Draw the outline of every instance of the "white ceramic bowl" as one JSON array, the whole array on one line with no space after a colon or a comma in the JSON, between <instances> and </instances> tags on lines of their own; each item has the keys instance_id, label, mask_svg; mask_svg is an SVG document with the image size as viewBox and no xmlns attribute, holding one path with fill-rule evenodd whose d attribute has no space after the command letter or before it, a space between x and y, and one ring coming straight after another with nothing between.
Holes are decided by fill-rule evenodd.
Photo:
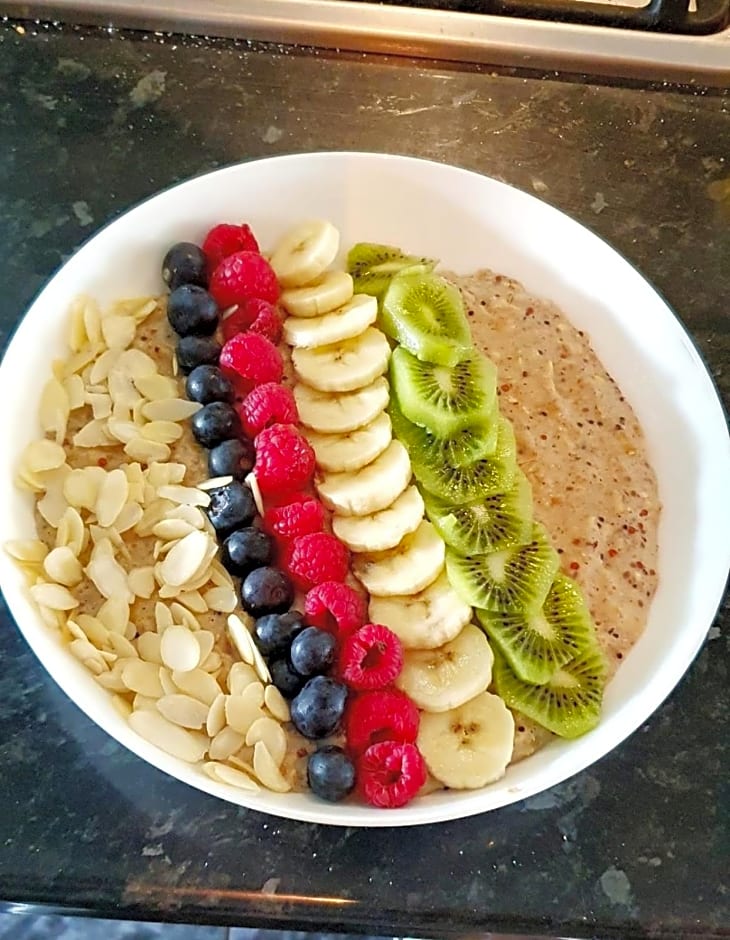
<instances>
[{"instance_id":1,"label":"white ceramic bowl","mask_svg":"<svg viewBox=\"0 0 730 940\"><path fill-rule=\"evenodd\" d=\"M103 691L43 624L27 597L15 565L0 551L0 587L23 634L52 677L89 717L123 745L167 774L228 801L281 816L327 824L377 826L422 824L485 812L547 789L597 761L643 723L676 685L700 647L720 601L730 563L730 444L723 412L710 379L693 344L663 300L631 265L595 235L553 208L505 184L453 167L402 157L352 153L331 153L280 157L229 167L171 188L123 215L87 242L48 284L23 319L0 366L0 387L13 390L0 411L0 515L3 539L29 537L33 532L32 500L16 491L12 482L18 453L38 432L35 419L39 394L53 358L64 350L68 306L77 293L90 293L103 301L160 291L159 265L166 249L178 240L199 241L210 226L220 220L248 220L265 247L298 219L325 217L340 228L344 247L358 240L388 241L415 253L438 257L451 268L466 273L485 265L521 280L531 292L555 301L575 324L589 334L596 351L629 400L645 430L663 505L660 533L659 584L645 632L606 690L603 719L596 730L575 741L557 741L509 770L503 779L477 792L439 792L392 811L324 804L307 794L253 796L213 782L196 769L156 749L132 733Z\"/></svg>"}]
</instances>

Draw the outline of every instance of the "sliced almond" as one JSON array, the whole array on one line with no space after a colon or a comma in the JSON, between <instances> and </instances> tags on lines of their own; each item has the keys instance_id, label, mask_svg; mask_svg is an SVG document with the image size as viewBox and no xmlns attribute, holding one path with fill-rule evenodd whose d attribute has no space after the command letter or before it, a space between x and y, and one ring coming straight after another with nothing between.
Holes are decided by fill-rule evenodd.
<instances>
[{"instance_id":1,"label":"sliced almond","mask_svg":"<svg viewBox=\"0 0 730 940\"><path fill-rule=\"evenodd\" d=\"M212 760L221 761L226 760L244 746L244 736L237 732L232 727L224 727L215 737L211 742L208 753Z\"/></svg>"},{"instance_id":2,"label":"sliced almond","mask_svg":"<svg viewBox=\"0 0 730 940\"><path fill-rule=\"evenodd\" d=\"M155 461L164 461L168 459L171 452L168 445L154 441L147 440L141 436L137 436L128 441L125 445L124 452L133 459L148 464Z\"/></svg>"},{"instance_id":3,"label":"sliced almond","mask_svg":"<svg viewBox=\"0 0 730 940\"><path fill-rule=\"evenodd\" d=\"M167 629L172 626L174 622L172 613L167 605L158 601L155 605L155 622L158 633L162 633Z\"/></svg>"},{"instance_id":4,"label":"sliced almond","mask_svg":"<svg viewBox=\"0 0 730 940\"><path fill-rule=\"evenodd\" d=\"M30 588L31 595L36 603L56 611L62 611L74 609L80 604L67 588L59 584L45 583L41 583L35 585Z\"/></svg>"},{"instance_id":5,"label":"sliced almond","mask_svg":"<svg viewBox=\"0 0 730 940\"><path fill-rule=\"evenodd\" d=\"M120 371L132 378L136 386L138 379L157 374L157 368L153 359L147 354L141 350L134 348L123 350L116 362L116 368Z\"/></svg>"},{"instance_id":6,"label":"sliced almond","mask_svg":"<svg viewBox=\"0 0 730 940\"><path fill-rule=\"evenodd\" d=\"M221 655L214 649L200 664L200 668L209 673L217 673L223 663Z\"/></svg>"},{"instance_id":7,"label":"sliced almond","mask_svg":"<svg viewBox=\"0 0 730 940\"><path fill-rule=\"evenodd\" d=\"M161 375L156 372L147 375L135 376L134 381L136 387L141 394L146 398L150 400L157 400L174 399L178 391L177 383L174 379Z\"/></svg>"},{"instance_id":8,"label":"sliced almond","mask_svg":"<svg viewBox=\"0 0 730 940\"><path fill-rule=\"evenodd\" d=\"M201 729L206 722L209 709L207 705L194 698L184 694L165 695L157 701L157 708L163 716L176 725L192 729Z\"/></svg>"},{"instance_id":9,"label":"sliced almond","mask_svg":"<svg viewBox=\"0 0 730 940\"><path fill-rule=\"evenodd\" d=\"M204 736L195 734L170 722L160 714L147 710L133 712L129 717L129 723L133 730L143 738L164 751L189 763L195 763L202 759L206 752L208 741Z\"/></svg>"},{"instance_id":10,"label":"sliced almond","mask_svg":"<svg viewBox=\"0 0 730 940\"><path fill-rule=\"evenodd\" d=\"M127 502L129 490L129 483L123 470L117 468L106 474L99 489L95 507L98 523L104 527L112 526Z\"/></svg>"},{"instance_id":11,"label":"sliced almond","mask_svg":"<svg viewBox=\"0 0 730 940\"><path fill-rule=\"evenodd\" d=\"M233 729L244 735L246 734L253 723L263 715L262 708L264 700L263 687L260 683L252 683L238 696L228 696L225 703L226 720Z\"/></svg>"},{"instance_id":12,"label":"sliced almond","mask_svg":"<svg viewBox=\"0 0 730 940\"><path fill-rule=\"evenodd\" d=\"M37 539L27 539L23 540L13 540L5 542L3 546L7 554L18 561L25 562L42 562L48 553L48 548L43 542Z\"/></svg>"},{"instance_id":13,"label":"sliced almond","mask_svg":"<svg viewBox=\"0 0 730 940\"><path fill-rule=\"evenodd\" d=\"M201 594L198 590L182 591L177 596L178 603L196 614L205 614L208 610L208 605Z\"/></svg>"},{"instance_id":14,"label":"sliced almond","mask_svg":"<svg viewBox=\"0 0 730 940\"><path fill-rule=\"evenodd\" d=\"M250 472L245 478L245 482L250 489L259 514L263 516L265 511L263 497L254 472Z\"/></svg>"},{"instance_id":15,"label":"sliced almond","mask_svg":"<svg viewBox=\"0 0 730 940\"><path fill-rule=\"evenodd\" d=\"M186 627L193 632L197 632L200 628L199 622L191 611L177 601L173 601L170 605L170 610L175 623L179 624Z\"/></svg>"},{"instance_id":16,"label":"sliced almond","mask_svg":"<svg viewBox=\"0 0 730 940\"><path fill-rule=\"evenodd\" d=\"M82 508L92 511L95 507L101 485L107 475L101 467L73 468L64 481L64 496L69 505L78 509Z\"/></svg>"},{"instance_id":17,"label":"sliced almond","mask_svg":"<svg viewBox=\"0 0 730 940\"><path fill-rule=\"evenodd\" d=\"M136 330L136 322L132 317L118 316L112 314L102 318L101 323L101 331L105 342L110 349L125 349L130 346L134 339Z\"/></svg>"},{"instance_id":18,"label":"sliced almond","mask_svg":"<svg viewBox=\"0 0 730 940\"><path fill-rule=\"evenodd\" d=\"M141 412L148 421L166 421L179 422L189 418L203 407L200 403L178 398L169 398L146 402Z\"/></svg>"},{"instance_id":19,"label":"sliced almond","mask_svg":"<svg viewBox=\"0 0 730 940\"><path fill-rule=\"evenodd\" d=\"M81 517L77 510L70 505L65 511L59 522L56 534L56 548L68 547L78 559L85 549L88 542L88 534Z\"/></svg>"},{"instance_id":20,"label":"sliced almond","mask_svg":"<svg viewBox=\"0 0 730 940\"><path fill-rule=\"evenodd\" d=\"M64 448L60 445L48 439L42 439L30 442L24 450L21 457L21 461L32 473L41 473L58 468L66 462L66 454Z\"/></svg>"},{"instance_id":21,"label":"sliced almond","mask_svg":"<svg viewBox=\"0 0 730 940\"><path fill-rule=\"evenodd\" d=\"M172 586L182 586L194 575L208 554L211 544L211 539L207 534L196 530L190 533L180 540L167 555L160 566L160 571L165 583Z\"/></svg>"},{"instance_id":22,"label":"sliced almond","mask_svg":"<svg viewBox=\"0 0 730 940\"><path fill-rule=\"evenodd\" d=\"M212 739L222 731L226 724L225 711L225 702L226 696L221 692L210 706L206 720L206 731Z\"/></svg>"},{"instance_id":23,"label":"sliced almond","mask_svg":"<svg viewBox=\"0 0 730 940\"><path fill-rule=\"evenodd\" d=\"M199 647L200 653L200 664L204 663L213 650L215 642L215 635L209 631L204 630L200 630L193 634L193 635Z\"/></svg>"},{"instance_id":24,"label":"sliced almond","mask_svg":"<svg viewBox=\"0 0 730 940\"><path fill-rule=\"evenodd\" d=\"M93 548L90 560L85 572L96 587L100 594L106 598L114 598L122 599L130 603L134 598L127 583L127 575L125 571L115 558L111 542L107 539L102 539Z\"/></svg>"},{"instance_id":25,"label":"sliced almond","mask_svg":"<svg viewBox=\"0 0 730 940\"><path fill-rule=\"evenodd\" d=\"M255 773L259 781L269 790L283 793L291 790L291 785L284 777L265 744L260 740L254 747L253 765Z\"/></svg>"},{"instance_id":26,"label":"sliced almond","mask_svg":"<svg viewBox=\"0 0 730 940\"><path fill-rule=\"evenodd\" d=\"M140 521L143 515L143 511L140 505L135 502L128 502L122 509L114 522L114 527L116 531L122 534L135 527Z\"/></svg>"},{"instance_id":27,"label":"sliced almond","mask_svg":"<svg viewBox=\"0 0 730 940\"><path fill-rule=\"evenodd\" d=\"M203 492L220 487L226 486L233 482L233 476L229 475L212 478L209 478L198 484L197 488Z\"/></svg>"},{"instance_id":28,"label":"sliced almond","mask_svg":"<svg viewBox=\"0 0 730 940\"><path fill-rule=\"evenodd\" d=\"M138 652L136 647L125 636L118 633L108 632L108 642L114 652L120 657L133 659L138 657Z\"/></svg>"},{"instance_id":29,"label":"sliced almond","mask_svg":"<svg viewBox=\"0 0 730 940\"><path fill-rule=\"evenodd\" d=\"M163 695L163 691L159 677L159 668L156 664L137 659L127 661L122 671L122 681L129 690L140 693L151 698L157 699Z\"/></svg>"},{"instance_id":30,"label":"sliced almond","mask_svg":"<svg viewBox=\"0 0 730 940\"><path fill-rule=\"evenodd\" d=\"M246 746L254 746L258 743L263 742L277 767L283 762L287 749L287 739L285 731L279 723L272 718L264 717L258 719L250 726L246 735Z\"/></svg>"},{"instance_id":31,"label":"sliced almond","mask_svg":"<svg viewBox=\"0 0 730 940\"><path fill-rule=\"evenodd\" d=\"M142 695L138 693L133 698L132 709L135 711L148 710L146 711L158 712L157 703L157 699Z\"/></svg>"},{"instance_id":32,"label":"sliced almond","mask_svg":"<svg viewBox=\"0 0 730 940\"><path fill-rule=\"evenodd\" d=\"M151 631L140 634L136 641L138 654L143 660L160 665L162 665L161 646L161 637L158 633Z\"/></svg>"},{"instance_id":33,"label":"sliced almond","mask_svg":"<svg viewBox=\"0 0 730 940\"><path fill-rule=\"evenodd\" d=\"M111 597L100 605L97 611L96 616L98 619L107 630L121 635L125 634L130 615L130 607L128 602L124 599L120 597Z\"/></svg>"},{"instance_id":34,"label":"sliced almond","mask_svg":"<svg viewBox=\"0 0 730 940\"><path fill-rule=\"evenodd\" d=\"M176 519L168 518L162 520L154 525L152 532L157 538L165 540L176 540L184 537L196 528L186 521L181 519Z\"/></svg>"},{"instance_id":35,"label":"sliced almond","mask_svg":"<svg viewBox=\"0 0 730 940\"><path fill-rule=\"evenodd\" d=\"M204 765L205 772L213 779L250 792L258 792L260 789L256 781L243 771L219 762L210 762Z\"/></svg>"},{"instance_id":36,"label":"sliced almond","mask_svg":"<svg viewBox=\"0 0 730 940\"><path fill-rule=\"evenodd\" d=\"M200 647L194 634L185 626L173 626L165 630L161 637L161 644L160 648L163 664L173 671L188 672L196 668L200 661Z\"/></svg>"},{"instance_id":37,"label":"sliced almond","mask_svg":"<svg viewBox=\"0 0 730 940\"><path fill-rule=\"evenodd\" d=\"M159 668L159 680L165 695L177 694L179 690L173 679L172 672L162 665Z\"/></svg>"},{"instance_id":38,"label":"sliced almond","mask_svg":"<svg viewBox=\"0 0 730 940\"><path fill-rule=\"evenodd\" d=\"M165 444L171 444L180 439L183 433L183 429L180 424L168 421L152 421L145 424L141 427L141 434L145 439Z\"/></svg>"},{"instance_id":39,"label":"sliced almond","mask_svg":"<svg viewBox=\"0 0 730 940\"><path fill-rule=\"evenodd\" d=\"M216 586L209 589L202 595L208 609L218 612L225 613L230 613L234 611L238 603L238 599L234 589L228 586Z\"/></svg>"},{"instance_id":40,"label":"sliced almond","mask_svg":"<svg viewBox=\"0 0 730 940\"><path fill-rule=\"evenodd\" d=\"M62 444L66 433L66 429L71 406L66 388L55 376L46 383L41 394L39 413L40 422L44 433L54 435L57 444Z\"/></svg>"},{"instance_id":41,"label":"sliced almond","mask_svg":"<svg viewBox=\"0 0 730 940\"><path fill-rule=\"evenodd\" d=\"M81 428L74 436L72 440L74 446L80 448L89 448L106 447L110 445L109 437L106 432L106 424L105 420L99 419L93 419Z\"/></svg>"},{"instance_id":42,"label":"sliced almond","mask_svg":"<svg viewBox=\"0 0 730 940\"><path fill-rule=\"evenodd\" d=\"M101 649L109 648L109 632L103 624L95 617L84 613L79 613L75 618L78 625L88 639L96 648Z\"/></svg>"},{"instance_id":43,"label":"sliced almond","mask_svg":"<svg viewBox=\"0 0 730 940\"><path fill-rule=\"evenodd\" d=\"M214 677L198 668L188 672L173 671L172 676L173 680L180 691L190 695L209 705L215 700L222 690Z\"/></svg>"},{"instance_id":44,"label":"sliced almond","mask_svg":"<svg viewBox=\"0 0 730 940\"><path fill-rule=\"evenodd\" d=\"M83 574L82 566L71 549L67 546L54 548L44 559L43 566L46 573L51 580L68 587L72 587L76 585L82 580Z\"/></svg>"},{"instance_id":45,"label":"sliced almond","mask_svg":"<svg viewBox=\"0 0 730 940\"><path fill-rule=\"evenodd\" d=\"M290 720L290 711L288 703L276 686L272 685L266 685L264 693L264 702L266 707L273 716L280 721L285 723Z\"/></svg>"},{"instance_id":46,"label":"sliced almond","mask_svg":"<svg viewBox=\"0 0 730 940\"><path fill-rule=\"evenodd\" d=\"M250 665L254 665L255 660L253 651L254 645L250 632L241 617L236 614L231 614L227 619L227 623L229 635L236 649L244 662Z\"/></svg>"}]
</instances>

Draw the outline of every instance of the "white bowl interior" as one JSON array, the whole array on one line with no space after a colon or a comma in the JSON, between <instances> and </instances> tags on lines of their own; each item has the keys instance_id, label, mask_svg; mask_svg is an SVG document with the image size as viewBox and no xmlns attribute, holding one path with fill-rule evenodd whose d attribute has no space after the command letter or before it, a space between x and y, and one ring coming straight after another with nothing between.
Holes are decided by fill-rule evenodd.
<instances>
[{"instance_id":1,"label":"white bowl interior","mask_svg":"<svg viewBox=\"0 0 730 940\"><path fill-rule=\"evenodd\" d=\"M3 539L27 537L33 532L32 500L15 490L12 480L19 452L38 432L33 416L52 359L64 352L68 305L78 293L89 293L103 301L161 291L159 268L164 251L177 240L199 240L217 220L247 220L265 247L298 219L326 217L341 229L343 248L359 240L388 242L441 259L444 266L465 273L485 266L519 279L531 292L555 301L575 324L588 333L598 354L623 391L644 427L663 505L660 533L659 585L645 631L607 689L600 727L575 742L557 741L509 770L503 779L480 791L439 793L422 798L402 809L387 812L358 806L329 806L306 794L247 794L211 781L198 770L155 749L132 733L103 691L45 627L30 602L14 564L0 551L0 585L18 626L50 674L87 715L126 747L168 774L231 802L294 819L341 825L384 826L430 823L490 810L544 790L593 763L637 728L675 686L699 649L719 603L730 563L730 489L730 446L725 419L711 381L691 341L662 299L632 266L596 236L555 209L500 182L459 169L409 158L382 155L329 153L281 157L230 167L168 189L117 219L85 244L48 284L21 323L0 366L0 387L13 390L12 406L0 410L0 438L7 443L0 456L0 514Z\"/></svg>"}]
</instances>

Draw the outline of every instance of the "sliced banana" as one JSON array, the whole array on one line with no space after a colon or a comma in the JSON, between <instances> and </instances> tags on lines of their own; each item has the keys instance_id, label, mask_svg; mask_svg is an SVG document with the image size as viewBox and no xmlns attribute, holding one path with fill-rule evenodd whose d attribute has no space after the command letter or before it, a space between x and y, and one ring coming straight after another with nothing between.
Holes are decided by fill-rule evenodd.
<instances>
[{"instance_id":1,"label":"sliced banana","mask_svg":"<svg viewBox=\"0 0 730 940\"><path fill-rule=\"evenodd\" d=\"M352 392L337 394L319 391L303 384L296 384L293 391L301 423L305 426L317 432L328 433L347 433L372 422L387 405L389 400L389 387L386 379L380 376L371 384Z\"/></svg>"},{"instance_id":2,"label":"sliced banana","mask_svg":"<svg viewBox=\"0 0 730 940\"><path fill-rule=\"evenodd\" d=\"M371 595L369 605L369 618L371 622L382 624L396 633L405 649L434 649L454 639L470 621L473 613L472 608L461 600L451 586L444 570L436 580L422 591L414 595L383 597ZM342 537L335 528L335 533L343 541Z\"/></svg>"},{"instance_id":3,"label":"sliced banana","mask_svg":"<svg viewBox=\"0 0 730 940\"><path fill-rule=\"evenodd\" d=\"M302 223L289 231L279 242L272 255L270 261L280 283L285 288L303 286L320 277L336 258L339 248L340 237L338 231L330 222L323 220L311 220Z\"/></svg>"},{"instance_id":4,"label":"sliced banana","mask_svg":"<svg viewBox=\"0 0 730 940\"><path fill-rule=\"evenodd\" d=\"M494 656L485 634L473 624L467 624L454 639L436 649L426 650L410 650L405 652L403 669L396 682L397 687L406 693L420 709L429 712L444 712L462 705L486 690L490 683Z\"/></svg>"},{"instance_id":5,"label":"sliced banana","mask_svg":"<svg viewBox=\"0 0 730 940\"><path fill-rule=\"evenodd\" d=\"M281 303L290 315L301 318L316 318L338 308L352 299L354 290L352 277L348 272L334 270L326 272L305 286L284 290L281 295Z\"/></svg>"},{"instance_id":6,"label":"sliced banana","mask_svg":"<svg viewBox=\"0 0 730 940\"><path fill-rule=\"evenodd\" d=\"M414 532L404 537L398 545L388 551L354 555L352 563L352 571L369 593L381 596L408 595L416 594L434 581L443 569L445 557L445 544L430 522L423 520Z\"/></svg>"},{"instance_id":7,"label":"sliced banana","mask_svg":"<svg viewBox=\"0 0 730 940\"><path fill-rule=\"evenodd\" d=\"M448 787L455 789L477 789L502 777L512 757L514 737L514 718L499 696L484 692L461 706L438 714L422 713L417 744L431 774Z\"/></svg>"},{"instance_id":8,"label":"sliced banana","mask_svg":"<svg viewBox=\"0 0 730 940\"><path fill-rule=\"evenodd\" d=\"M404 537L418 528L423 518L424 508L423 500L416 486L409 486L389 507L365 516L345 516L335 515L332 520L333 533L354 552L380 552L393 548L399 544ZM387 624L384 620L372 621Z\"/></svg>"},{"instance_id":9,"label":"sliced banana","mask_svg":"<svg viewBox=\"0 0 730 940\"><path fill-rule=\"evenodd\" d=\"M374 421L360 428L341 434L323 434L309 430L305 432L305 436L314 450L317 464L323 470L329 472L346 472L358 470L374 460L385 450L392 440L392 431L390 418L386 412L381 412Z\"/></svg>"},{"instance_id":10,"label":"sliced banana","mask_svg":"<svg viewBox=\"0 0 730 940\"><path fill-rule=\"evenodd\" d=\"M365 294L354 295L346 304L331 312L313 318L289 317L284 321L283 332L285 341L294 348L307 349L329 345L359 336L364 331L375 322L378 310L377 299Z\"/></svg>"},{"instance_id":11,"label":"sliced banana","mask_svg":"<svg viewBox=\"0 0 730 940\"><path fill-rule=\"evenodd\" d=\"M369 384L386 371L390 355L390 348L384 333L370 326L358 336L341 342L312 349L293 349L292 361L296 374L301 381L320 391L341 392L359 389Z\"/></svg>"},{"instance_id":12,"label":"sliced banana","mask_svg":"<svg viewBox=\"0 0 730 940\"><path fill-rule=\"evenodd\" d=\"M365 516L385 508L393 503L407 486L411 478L411 466L407 451L399 441L393 439L383 453L372 462L359 470L348 473L324 474L316 485L321 500L331 511L344 515Z\"/></svg>"}]
</instances>

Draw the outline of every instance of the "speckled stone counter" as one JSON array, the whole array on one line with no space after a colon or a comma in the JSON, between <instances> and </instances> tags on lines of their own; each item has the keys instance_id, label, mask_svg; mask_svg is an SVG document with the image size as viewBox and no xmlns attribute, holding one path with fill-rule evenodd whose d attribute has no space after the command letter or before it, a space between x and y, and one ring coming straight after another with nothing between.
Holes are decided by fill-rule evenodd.
<instances>
[{"instance_id":1,"label":"speckled stone counter","mask_svg":"<svg viewBox=\"0 0 730 940\"><path fill-rule=\"evenodd\" d=\"M553 790L496 813L433 827L391 831L341 830L288 822L240 810L173 782L124 751L82 715L50 681L4 611L0 623L0 898L116 916L226 924L292 925L416 936L467 935L486 931L556 933L576 937L727 936L729 917L727 875L728 604L727 600L702 652L674 694L638 733L588 771ZM681 316L706 358L726 402L730 397L730 316L727 309L730 214L724 181L730 172L730 97L658 88L611 87L582 80L459 69L440 64L308 53L221 42L4 24L0 25L0 237L3 265L0 324L6 337L40 287L81 241L132 204L177 180L238 160L311 149L381 149L454 162L510 182L568 212L614 244L656 284Z\"/></svg>"}]
</instances>

